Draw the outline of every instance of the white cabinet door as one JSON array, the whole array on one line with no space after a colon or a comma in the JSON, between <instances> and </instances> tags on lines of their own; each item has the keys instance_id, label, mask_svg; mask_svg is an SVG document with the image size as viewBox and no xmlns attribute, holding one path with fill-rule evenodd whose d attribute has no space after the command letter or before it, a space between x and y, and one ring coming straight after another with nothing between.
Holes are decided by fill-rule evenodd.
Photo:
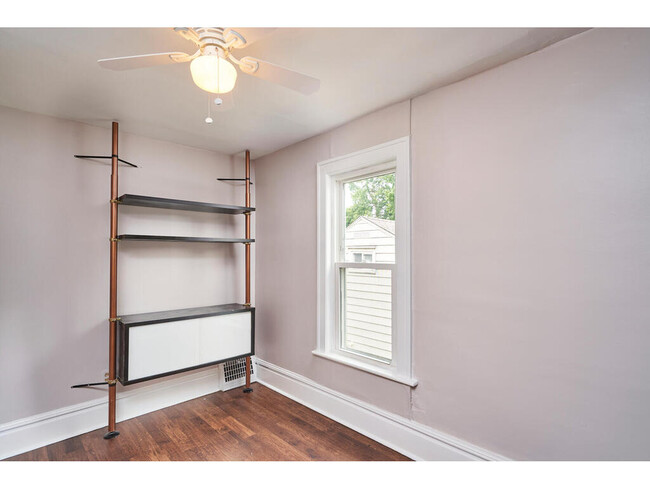
<instances>
[{"instance_id":1,"label":"white cabinet door","mask_svg":"<svg viewBox=\"0 0 650 488\"><path fill-rule=\"evenodd\" d=\"M129 327L128 352L128 382L140 379L245 355L251 353L252 341L251 312L244 312L171 322L157 323L146 325Z\"/></svg>"}]
</instances>

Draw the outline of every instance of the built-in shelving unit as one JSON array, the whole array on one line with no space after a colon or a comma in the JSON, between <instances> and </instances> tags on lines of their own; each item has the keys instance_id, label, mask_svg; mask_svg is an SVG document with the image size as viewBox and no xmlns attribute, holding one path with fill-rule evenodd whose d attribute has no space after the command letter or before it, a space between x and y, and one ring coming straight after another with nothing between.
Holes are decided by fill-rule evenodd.
<instances>
[{"instance_id":1,"label":"built-in shelving unit","mask_svg":"<svg viewBox=\"0 0 650 488\"><path fill-rule=\"evenodd\" d=\"M111 159L110 280L109 309L109 371L105 382L76 385L72 387L83 387L107 384L109 388L108 415L108 431L103 438L109 439L120 434L116 429L116 385L118 381L124 385L140 382L242 358L246 359L246 392L250 392L251 357L254 353L255 308L251 306L251 262L250 246L254 241L250 234L251 214L256 209L250 206L250 153L246 151L245 178L220 178L219 180L234 184L243 183L245 187L245 206L228 205L141 195L125 194L118 198L118 163L122 162L133 167L138 166L118 158L118 123L112 122L112 156L74 156L86 159ZM122 241L141 241L194 242L228 244L245 244L245 303L235 303L117 316L117 260L118 244ZM245 216L245 238L239 238L117 234L118 210L119 206L134 206L186 211Z\"/></svg>"}]
</instances>

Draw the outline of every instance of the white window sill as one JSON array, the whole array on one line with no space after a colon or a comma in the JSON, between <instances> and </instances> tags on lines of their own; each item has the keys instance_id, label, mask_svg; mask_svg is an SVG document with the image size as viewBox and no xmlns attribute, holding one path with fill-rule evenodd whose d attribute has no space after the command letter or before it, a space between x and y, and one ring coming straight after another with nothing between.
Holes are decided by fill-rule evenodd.
<instances>
[{"instance_id":1,"label":"white window sill","mask_svg":"<svg viewBox=\"0 0 650 488\"><path fill-rule=\"evenodd\" d=\"M352 367L402 384L412 387L416 387L418 383L417 379L400 376L379 367L374 366L367 363L344 356L333 353L325 352L314 350L312 354L319 357Z\"/></svg>"}]
</instances>

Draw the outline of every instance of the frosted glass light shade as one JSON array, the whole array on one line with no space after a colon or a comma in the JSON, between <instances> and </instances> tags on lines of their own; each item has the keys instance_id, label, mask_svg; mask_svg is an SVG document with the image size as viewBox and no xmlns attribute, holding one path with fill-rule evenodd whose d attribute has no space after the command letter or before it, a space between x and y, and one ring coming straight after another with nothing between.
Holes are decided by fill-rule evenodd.
<instances>
[{"instance_id":1,"label":"frosted glass light shade","mask_svg":"<svg viewBox=\"0 0 650 488\"><path fill-rule=\"evenodd\" d=\"M193 80L198 87L211 93L228 93L234 88L237 77L237 72L234 66L226 60L217 55L202 55L191 61L190 68Z\"/></svg>"}]
</instances>

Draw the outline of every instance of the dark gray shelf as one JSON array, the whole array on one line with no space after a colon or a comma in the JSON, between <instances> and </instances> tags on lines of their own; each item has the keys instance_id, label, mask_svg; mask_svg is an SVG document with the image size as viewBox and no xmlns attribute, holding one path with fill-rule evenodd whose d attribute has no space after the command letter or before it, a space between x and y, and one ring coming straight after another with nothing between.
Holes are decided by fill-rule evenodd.
<instances>
[{"instance_id":1,"label":"dark gray shelf","mask_svg":"<svg viewBox=\"0 0 650 488\"><path fill-rule=\"evenodd\" d=\"M216 213L236 215L255 211L255 207L248 207L189 201L138 195L124 194L118 199L122 205L148 207L158 208L199 212Z\"/></svg>"},{"instance_id":2,"label":"dark gray shelf","mask_svg":"<svg viewBox=\"0 0 650 488\"><path fill-rule=\"evenodd\" d=\"M127 326L136 326L175 321L194 319L204 317L222 315L249 311L254 309L254 307L234 303L218 305L173 310L127 315L120 316L120 322Z\"/></svg>"},{"instance_id":3,"label":"dark gray shelf","mask_svg":"<svg viewBox=\"0 0 650 488\"><path fill-rule=\"evenodd\" d=\"M253 239L225 238L188 237L182 236L171 236L149 235L139 235L126 234L117 236L119 240L144 241L157 241L180 242L194 242L217 243L252 243L256 241Z\"/></svg>"}]
</instances>

